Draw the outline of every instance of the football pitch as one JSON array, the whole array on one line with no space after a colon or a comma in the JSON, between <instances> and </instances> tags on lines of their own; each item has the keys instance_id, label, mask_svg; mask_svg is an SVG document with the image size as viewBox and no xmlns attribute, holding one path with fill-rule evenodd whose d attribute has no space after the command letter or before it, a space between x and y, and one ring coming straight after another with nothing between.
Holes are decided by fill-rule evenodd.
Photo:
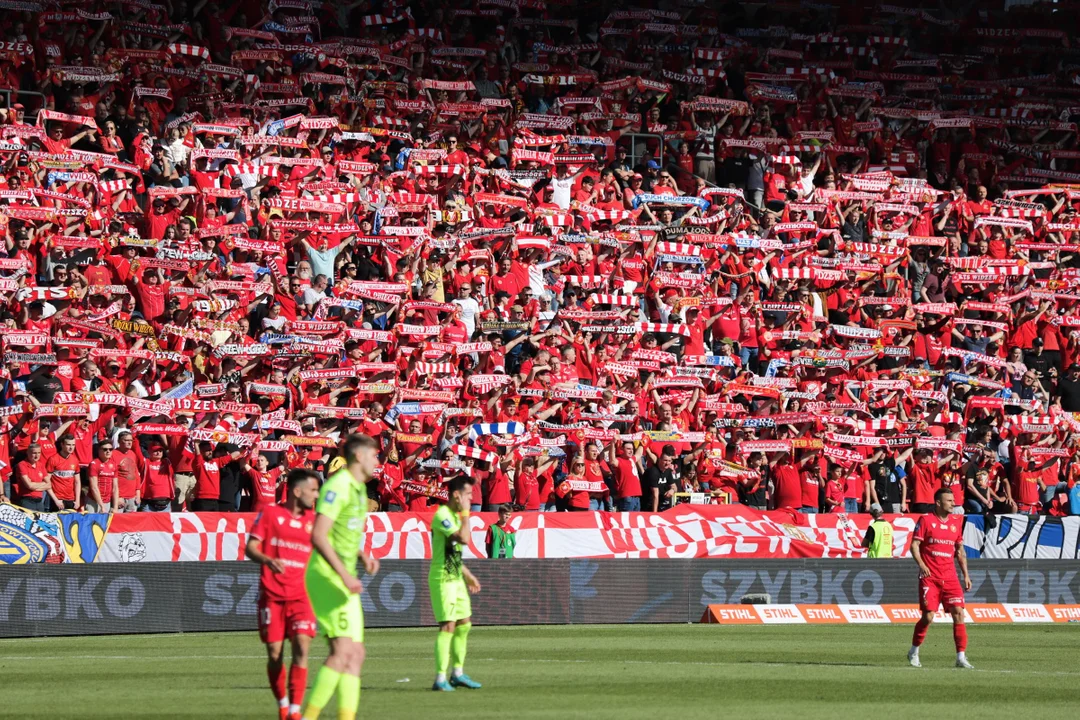
<instances>
[{"instance_id":1,"label":"football pitch","mask_svg":"<svg viewBox=\"0 0 1080 720\"><path fill-rule=\"evenodd\" d=\"M476 627L470 635L466 671L485 686L482 690L431 693L433 629L369 629L359 718L556 718L625 719L906 717L1076 718L1076 689L1080 681L1080 625L969 625L969 656L977 671L955 670L950 625L933 626L921 653L923 669L908 668L905 656L912 630L907 626L753 626L681 625ZM3 716L16 718L277 718L276 706L267 687L262 646L253 632L0 640L0 675L3 679ZM325 656L325 640L315 640L312 672ZM321 717L338 717L332 704Z\"/></svg>"}]
</instances>

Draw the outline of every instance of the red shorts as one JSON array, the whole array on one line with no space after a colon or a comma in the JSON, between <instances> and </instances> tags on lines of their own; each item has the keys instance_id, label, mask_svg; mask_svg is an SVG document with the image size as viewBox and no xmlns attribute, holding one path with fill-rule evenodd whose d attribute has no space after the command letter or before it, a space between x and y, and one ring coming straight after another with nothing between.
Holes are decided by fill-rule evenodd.
<instances>
[{"instance_id":1,"label":"red shorts","mask_svg":"<svg viewBox=\"0 0 1080 720\"><path fill-rule=\"evenodd\" d=\"M956 574L949 578L937 578L933 577L919 578L919 591L920 609L925 612L936 612L942 605L947 613L954 608L964 608L964 592Z\"/></svg>"},{"instance_id":2,"label":"red shorts","mask_svg":"<svg viewBox=\"0 0 1080 720\"><path fill-rule=\"evenodd\" d=\"M307 597L293 600L278 600L260 595L258 602L258 622L260 638L263 643L275 643L300 635L315 637L317 633L317 623Z\"/></svg>"}]
</instances>

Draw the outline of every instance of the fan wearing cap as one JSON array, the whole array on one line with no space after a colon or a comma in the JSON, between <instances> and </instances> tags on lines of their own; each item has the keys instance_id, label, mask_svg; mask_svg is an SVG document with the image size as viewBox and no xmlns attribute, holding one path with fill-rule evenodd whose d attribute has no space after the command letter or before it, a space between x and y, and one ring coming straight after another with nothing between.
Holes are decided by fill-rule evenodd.
<instances>
[{"instance_id":1,"label":"fan wearing cap","mask_svg":"<svg viewBox=\"0 0 1080 720\"><path fill-rule=\"evenodd\" d=\"M628 186L623 189L623 205L625 210L634 210L634 199L639 195L647 194L643 187L643 176L639 173L634 172L630 177Z\"/></svg>"},{"instance_id":2,"label":"fan wearing cap","mask_svg":"<svg viewBox=\"0 0 1080 720\"><path fill-rule=\"evenodd\" d=\"M149 457L143 461L141 481L142 479L141 491L142 503L139 509L145 512L166 512L170 511L175 494L175 470L165 451L165 446L155 438L148 446Z\"/></svg>"},{"instance_id":3,"label":"fan wearing cap","mask_svg":"<svg viewBox=\"0 0 1080 720\"><path fill-rule=\"evenodd\" d=\"M20 126L28 126L24 121L25 107L22 103L15 103L10 108L0 108L0 123L5 125Z\"/></svg>"},{"instance_id":4,"label":"fan wearing cap","mask_svg":"<svg viewBox=\"0 0 1080 720\"><path fill-rule=\"evenodd\" d=\"M171 206L164 197L159 196L153 199L151 212L146 214L144 227L142 231L145 237L157 240L164 238L166 229L170 226L178 223L188 203L188 197L184 197L177 206Z\"/></svg>"}]
</instances>

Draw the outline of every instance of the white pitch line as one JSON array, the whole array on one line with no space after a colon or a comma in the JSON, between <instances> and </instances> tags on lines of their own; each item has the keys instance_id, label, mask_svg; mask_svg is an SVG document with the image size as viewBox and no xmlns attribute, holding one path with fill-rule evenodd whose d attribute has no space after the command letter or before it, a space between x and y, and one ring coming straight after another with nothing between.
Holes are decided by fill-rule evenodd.
<instances>
[{"instance_id":1,"label":"white pitch line","mask_svg":"<svg viewBox=\"0 0 1080 720\"><path fill-rule=\"evenodd\" d=\"M916 672L916 667L864 664L750 661L706 662L699 661L617 660L614 664L658 666L740 667L751 666L783 668L834 668L838 667L907 672ZM28 661L99 660L171 661L186 660L260 660L265 658L265 654L235 655L179 655L165 656L79 654L78 655L34 656L6 656L0 659L23 662ZM598 660L580 659L496 658L469 658L470 662L508 663L597 664ZM973 673L1080 677L1080 672L1057 671L1051 672L1028 670L994 669L977 669ZM373 656L367 658L372 661L421 661L430 660L430 656ZM325 657L311 656L312 660L323 661Z\"/></svg>"}]
</instances>

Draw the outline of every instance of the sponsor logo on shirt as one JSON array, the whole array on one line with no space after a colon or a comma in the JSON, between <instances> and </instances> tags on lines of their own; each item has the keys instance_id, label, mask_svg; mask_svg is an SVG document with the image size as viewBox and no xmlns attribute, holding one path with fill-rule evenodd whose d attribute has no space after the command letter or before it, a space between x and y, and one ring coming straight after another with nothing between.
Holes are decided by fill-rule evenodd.
<instances>
[{"instance_id":1,"label":"sponsor logo on shirt","mask_svg":"<svg viewBox=\"0 0 1080 720\"><path fill-rule=\"evenodd\" d=\"M324 498L324 502L331 504L335 501L336 497L336 493L333 491L328 491Z\"/></svg>"}]
</instances>

